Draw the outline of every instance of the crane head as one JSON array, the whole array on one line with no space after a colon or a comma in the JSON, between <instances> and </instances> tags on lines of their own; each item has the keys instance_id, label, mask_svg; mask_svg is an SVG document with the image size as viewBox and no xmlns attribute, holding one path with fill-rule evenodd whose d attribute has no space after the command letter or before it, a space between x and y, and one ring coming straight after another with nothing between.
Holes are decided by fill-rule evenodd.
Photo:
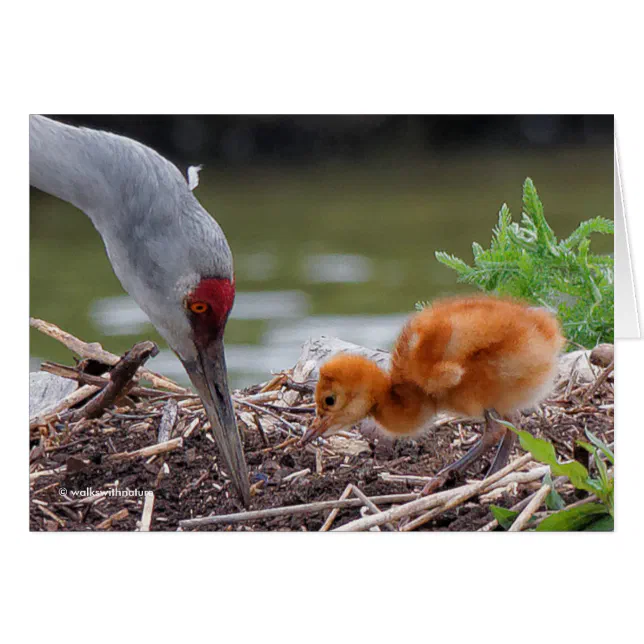
<instances>
[{"instance_id":1,"label":"crane head","mask_svg":"<svg viewBox=\"0 0 644 644\"><path fill-rule=\"evenodd\" d=\"M185 289L182 295L183 316L189 331L184 324L174 326L173 332L169 333L167 339L181 360L204 405L220 454L237 493L247 508L250 502L249 479L228 385L223 340L225 326L234 301L235 290L234 279L203 278L194 287Z\"/></svg>"},{"instance_id":2,"label":"crane head","mask_svg":"<svg viewBox=\"0 0 644 644\"><path fill-rule=\"evenodd\" d=\"M376 401L387 388L389 383L387 375L373 362L361 356L344 354L333 357L321 367L315 394L316 408L316 417L300 443L305 444L318 437L335 433L358 422L372 413Z\"/></svg>"}]
</instances>

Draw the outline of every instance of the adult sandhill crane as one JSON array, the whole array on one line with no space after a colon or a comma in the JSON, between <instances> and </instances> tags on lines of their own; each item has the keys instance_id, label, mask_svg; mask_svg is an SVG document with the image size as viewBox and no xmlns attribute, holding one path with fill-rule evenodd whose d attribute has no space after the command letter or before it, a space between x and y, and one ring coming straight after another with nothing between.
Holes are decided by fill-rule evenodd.
<instances>
[{"instance_id":1,"label":"adult sandhill crane","mask_svg":"<svg viewBox=\"0 0 644 644\"><path fill-rule=\"evenodd\" d=\"M228 386L223 343L224 328L234 301L235 290L231 250L222 229L195 198L186 180L177 167L147 146L126 137L86 128L72 127L44 117L32 115L30 119L30 185L75 205L89 217L101 236L114 271L124 288L135 300L182 362L204 405L220 453L238 494L247 507L250 499L248 474Z\"/></svg>"}]
</instances>

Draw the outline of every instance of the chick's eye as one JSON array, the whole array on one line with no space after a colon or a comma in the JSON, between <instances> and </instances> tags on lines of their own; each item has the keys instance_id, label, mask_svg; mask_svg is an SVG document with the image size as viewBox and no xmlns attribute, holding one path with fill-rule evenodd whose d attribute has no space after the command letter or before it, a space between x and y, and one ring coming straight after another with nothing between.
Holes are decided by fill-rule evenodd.
<instances>
[{"instance_id":1,"label":"chick's eye","mask_svg":"<svg viewBox=\"0 0 644 644\"><path fill-rule=\"evenodd\" d=\"M330 395L326 397L324 401L326 405L330 407L334 405L335 401L335 397L334 395Z\"/></svg>"},{"instance_id":2,"label":"chick's eye","mask_svg":"<svg viewBox=\"0 0 644 644\"><path fill-rule=\"evenodd\" d=\"M208 306L209 305L204 302L194 302L190 303L189 308L193 313L200 314L204 313L208 310Z\"/></svg>"}]
</instances>

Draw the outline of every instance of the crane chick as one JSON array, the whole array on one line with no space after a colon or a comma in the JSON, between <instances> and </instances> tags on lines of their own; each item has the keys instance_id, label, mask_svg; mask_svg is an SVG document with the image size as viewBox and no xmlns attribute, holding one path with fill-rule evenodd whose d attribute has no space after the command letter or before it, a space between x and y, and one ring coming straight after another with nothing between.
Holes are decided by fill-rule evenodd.
<instances>
[{"instance_id":1,"label":"crane chick","mask_svg":"<svg viewBox=\"0 0 644 644\"><path fill-rule=\"evenodd\" d=\"M387 372L363 357L345 354L334 356L322 366L315 394L317 416L301 442L306 443L318 436L334 433L369 416L386 432L397 436L417 434L440 410L486 419L483 437L465 456L439 472L435 483L426 488L426 492L441 484L451 471L462 471L496 444L499 448L489 474L505 466L514 442L514 433L496 421L496 417L514 421L516 412L539 403L548 393L556 373L557 357L565 342L558 321L546 310L490 296L441 299L410 318L398 338L393 351L391 370Z\"/></svg>"}]
</instances>

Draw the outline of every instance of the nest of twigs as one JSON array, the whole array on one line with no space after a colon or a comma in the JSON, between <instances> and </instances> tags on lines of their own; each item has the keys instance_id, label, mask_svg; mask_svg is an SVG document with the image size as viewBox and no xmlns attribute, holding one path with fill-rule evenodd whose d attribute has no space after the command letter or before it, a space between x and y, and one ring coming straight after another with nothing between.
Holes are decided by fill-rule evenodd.
<instances>
[{"instance_id":1,"label":"nest of twigs","mask_svg":"<svg viewBox=\"0 0 644 644\"><path fill-rule=\"evenodd\" d=\"M63 342L83 359L75 368L45 363L42 369L78 381L80 387L45 415L30 420L30 529L39 531L150 530L318 531L323 530L415 530L488 531L498 528L488 507L492 503L520 511L541 492L546 469L517 447L506 469L483 481L488 462L484 462L464 480L424 498L418 495L423 486L440 468L461 456L480 435L481 423L466 419L442 419L421 438L394 441L363 428L301 448L296 445L315 415L311 385L293 382L291 370L276 374L270 381L232 394L252 482L252 506L245 512L236 499L229 478L219 465L217 449L199 397L168 379L127 363L94 344L87 344L49 324L34 319L32 326ZM535 411L522 417L521 428L552 441L561 460L579 457L574 445L587 428L608 444L613 443L614 397L611 364L594 367L595 381L578 385L574 374L559 383L552 397ZM569 502L585 502L565 479L555 481L558 491ZM545 516L543 505L528 510ZM142 343L136 347L145 353L151 343Z\"/></svg>"}]
</instances>

